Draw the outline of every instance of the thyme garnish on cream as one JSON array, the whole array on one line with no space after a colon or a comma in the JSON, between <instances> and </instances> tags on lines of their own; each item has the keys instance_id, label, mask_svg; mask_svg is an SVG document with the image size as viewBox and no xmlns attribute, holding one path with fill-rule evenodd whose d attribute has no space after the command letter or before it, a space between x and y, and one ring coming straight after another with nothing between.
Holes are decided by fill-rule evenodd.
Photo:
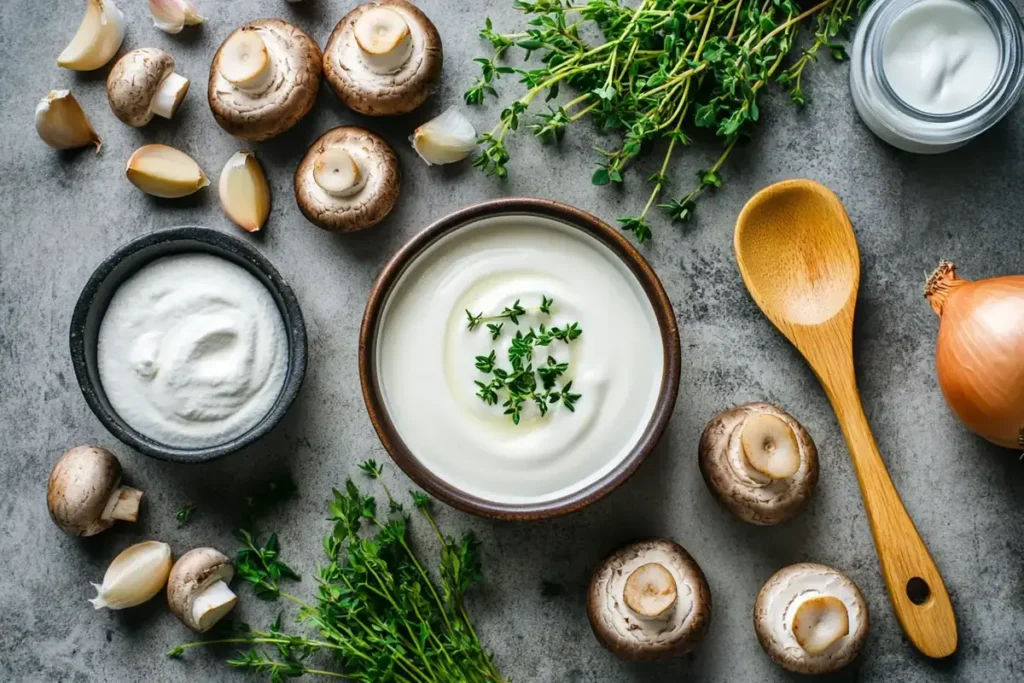
<instances>
[{"instance_id":1,"label":"thyme garnish on cream","mask_svg":"<svg viewBox=\"0 0 1024 683\"><path fill-rule=\"evenodd\" d=\"M479 390L475 394L488 405L496 405L504 398L502 406L515 424L520 424L523 407L531 402L538 408L541 417L546 416L550 408L560 403L571 412L575 412L575 405L582 395L572 392L572 379L560 385L560 380L569 370L569 362L558 362L552 355L548 355L546 361L535 368L533 361L534 351L539 347L549 347L557 340L567 345L581 336L582 332L577 321L561 327L541 324L536 329L530 325L525 334L517 328L506 352L509 366L503 368L499 363L496 351L492 350L488 355L475 356L475 367L482 373L492 377L487 381L474 381ZM524 308L518 298L511 306L507 306L498 314L486 316L482 313L474 314L466 309L467 327L471 332L485 323L493 341L502 336L506 319L518 328L521 318L534 311L550 317L554 299L544 295L538 307Z\"/></svg>"}]
</instances>

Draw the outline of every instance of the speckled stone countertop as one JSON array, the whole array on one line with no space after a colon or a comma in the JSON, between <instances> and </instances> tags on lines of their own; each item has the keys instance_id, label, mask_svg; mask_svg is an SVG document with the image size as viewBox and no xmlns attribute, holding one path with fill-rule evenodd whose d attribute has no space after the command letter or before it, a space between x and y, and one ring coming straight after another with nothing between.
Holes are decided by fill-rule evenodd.
<instances>
[{"instance_id":1,"label":"speckled stone countertop","mask_svg":"<svg viewBox=\"0 0 1024 683\"><path fill-rule=\"evenodd\" d=\"M682 340L682 381L676 411L663 441L634 478L599 504L564 519L530 524L495 523L442 508L440 522L452 530L474 529L481 539L486 580L469 601L473 615L502 670L519 683L707 682L796 681L771 663L757 645L751 614L757 590L776 569L798 560L823 562L850 574L866 595L872 618L868 647L852 669L825 680L893 683L1024 681L1024 463L969 434L948 412L936 384L933 359L937 320L920 294L923 278L943 258L954 259L967 278L1024 272L1024 107L964 149L937 157L910 156L883 145L860 123L850 103L847 66L824 60L808 74L809 106L797 111L777 90L765 98L758 134L724 168L726 187L701 202L697 221L682 228L656 217L654 242L643 248L675 304ZM190 635L159 600L127 612L94 612L86 600L112 557L132 541L164 539L178 552L207 543L231 551L242 498L256 483L288 471L300 493L264 523L279 532L287 559L309 576L320 559L326 496L367 456L389 462L365 414L357 377L357 332L368 290L385 260L417 230L458 207L508 193L568 201L609 221L634 211L656 159L647 157L622 191L590 185L597 135L586 125L570 131L556 155L522 133L514 138L510 182L501 186L468 166L426 168L405 141L417 124L460 99L484 50L475 33L487 14L502 28L522 25L509 0L487 3L420 0L445 40L445 67L442 88L417 114L390 120L366 120L344 109L326 87L314 112L289 134L256 147L269 176L275 206L265 234L249 238L290 281L303 307L309 332L310 362L304 388L280 427L253 448L216 462L193 467L157 462L127 449L106 432L86 406L72 372L67 335L72 306L93 268L118 245L153 230L190 223L241 234L221 212L213 187L180 202L144 196L123 178L124 162L135 148L150 141L171 144L191 154L213 176L233 151L249 148L217 127L204 100L208 66L217 45L235 27L255 17L278 16L296 22L322 44L352 1L318 0L292 6L282 0L202 0L209 24L175 38L152 28L143 0L120 1L129 25L125 48L156 46L169 49L194 86L176 119L133 130L117 121L105 103L105 73L74 75L53 63L80 21L81 1L11 0L1 3L0 148L4 165L0 186L0 481L0 677L12 681L240 681L222 662L227 652L193 651L182 661L168 661L162 653ZM732 227L746 198L772 181L809 177L833 188L847 206L861 247L862 281L856 328L857 369L866 409L893 479L944 575L958 613L961 646L950 661L932 662L914 653L891 612L852 468L837 423L811 371L749 300L732 253ZM590 571L605 553L629 540L660 534L685 545L707 573L715 604L710 632L698 651L677 662L641 665L619 662L596 643L586 618L583 598ZM705 423L722 408L755 399L781 404L807 426L821 451L821 480L813 502L796 521L767 530L737 523L712 499L697 470L697 442ZM373 231L345 237L329 235L304 221L292 198L292 172L305 148L328 128L352 121L379 131L398 149L404 176L403 194L394 213ZM130 483L146 490L140 522L88 540L65 537L47 518L44 481L62 451L83 442L110 447L122 459ZM50 88L72 87L104 139L103 154L57 154L35 137L33 107ZM697 145L676 161L673 177L684 179L713 159L715 147ZM253 625L269 623L276 611L243 589L239 613ZM179 529L173 513L190 500L200 506L191 525ZM538 588L542 578L565 585L564 596L544 600ZM491 125L499 106L469 112L479 127ZM401 491L410 483L392 467L387 480ZM312 594L309 577L295 590Z\"/></svg>"}]
</instances>

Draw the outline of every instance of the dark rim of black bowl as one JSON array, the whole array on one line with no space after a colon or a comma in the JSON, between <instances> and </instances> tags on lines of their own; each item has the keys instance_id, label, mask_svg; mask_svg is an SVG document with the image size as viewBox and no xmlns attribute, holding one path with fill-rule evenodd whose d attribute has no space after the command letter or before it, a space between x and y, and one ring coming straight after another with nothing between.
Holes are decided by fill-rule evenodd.
<instances>
[{"instance_id":1,"label":"dark rim of black bowl","mask_svg":"<svg viewBox=\"0 0 1024 683\"><path fill-rule=\"evenodd\" d=\"M256 441L271 431L283 417L293 402L303 382L307 359L307 341L304 320L299 303L292 289L265 256L243 240L206 228L187 226L163 230L140 237L119 248L99 265L85 285L74 309L70 326L70 345L73 367L85 400L102 424L118 439L142 453L166 461L194 463L208 461L236 451ZM182 253L209 253L224 258L245 268L266 286L274 298L283 318L289 345L287 374L281 392L267 415L247 432L229 441L214 446L199 448L181 448L163 444L133 429L111 407L99 379L95 348L99 325L113 295L122 283L146 265L159 258ZM105 286L112 275L116 278L109 287ZM139 253L152 250L152 255Z\"/></svg>"}]
</instances>

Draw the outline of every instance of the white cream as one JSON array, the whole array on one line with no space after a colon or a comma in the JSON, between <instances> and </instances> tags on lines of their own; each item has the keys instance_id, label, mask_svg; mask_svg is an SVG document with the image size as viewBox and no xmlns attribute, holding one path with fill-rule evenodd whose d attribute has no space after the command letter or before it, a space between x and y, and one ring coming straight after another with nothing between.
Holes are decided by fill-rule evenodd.
<instances>
[{"instance_id":1,"label":"white cream","mask_svg":"<svg viewBox=\"0 0 1024 683\"><path fill-rule=\"evenodd\" d=\"M287 371L288 342L282 316L271 294L258 279L242 267L217 256L195 253L164 257L146 265L117 288L99 328L97 354L100 381L113 410L133 429L165 445L184 449L220 445L249 431L269 412L281 391Z\"/></svg>"},{"instance_id":2,"label":"white cream","mask_svg":"<svg viewBox=\"0 0 1024 683\"><path fill-rule=\"evenodd\" d=\"M964 110L981 100L993 82L1000 65L1000 48L994 29L981 13L970 4L961 0L922 0L907 8L896 17L884 37L882 71L896 95L908 105L925 113L942 115Z\"/></svg>"},{"instance_id":3,"label":"white cream","mask_svg":"<svg viewBox=\"0 0 1024 683\"><path fill-rule=\"evenodd\" d=\"M627 455L647 426L659 395L663 363L660 332L654 311L638 280L610 250L591 236L547 218L521 216L486 219L446 236L421 254L396 284L388 300L378 332L377 368L385 404L401 437L420 462L434 474L467 493L504 504L554 500L600 479ZM563 381L573 380L573 392L582 395L573 413L558 405L542 418L534 405L527 406L517 427L499 406L486 405L476 394L475 380L488 379L475 368L474 358L494 350L502 361L516 327L506 320L502 337L493 342L486 328L467 330L465 311L495 313L519 299L524 307L537 306L544 294L555 299L551 317L533 313L521 318L520 328L578 322L584 334L568 346L561 342L536 350L535 361L544 361L548 354L571 365Z\"/></svg>"}]
</instances>

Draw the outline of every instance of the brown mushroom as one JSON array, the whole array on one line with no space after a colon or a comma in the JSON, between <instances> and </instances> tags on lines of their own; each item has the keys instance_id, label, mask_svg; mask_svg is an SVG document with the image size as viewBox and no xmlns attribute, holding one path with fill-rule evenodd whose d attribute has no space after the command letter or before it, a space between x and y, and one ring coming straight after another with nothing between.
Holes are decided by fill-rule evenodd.
<instances>
[{"instance_id":1,"label":"brown mushroom","mask_svg":"<svg viewBox=\"0 0 1024 683\"><path fill-rule=\"evenodd\" d=\"M587 609L592 629L602 645L621 658L634 661L668 659L686 654L703 638L711 622L711 594L705 576L696 562L685 549L670 540L652 539L624 546L607 557L594 572L589 587Z\"/></svg>"},{"instance_id":2,"label":"brown mushroom","mask_svg":"<svg viewBox=\"0 0 1024 683\"><path fill-rule=\"evenodd\" d=\"M170 609L188 627L200 633L207 631L234 608L238 597L227 587L234 576L234 568L227 556L213 548L204 547L191 550L180 557L171 570L167 583L167 596Z\"/></svg>"},{"instance_id":3,"label":"brown mushroom","mask_svg":"<svg viewBox=\"0 0 1024 683\"><path fill-rule=\"evenodd\" d=\"M189 90L189 80L174 72L176 62L168 52L155 48L142 48L127 53L115 64L107 79L108 100L113 112L122 122L135 127L145 126L156 115L171 119Z\"/></svg>"},{"instance_id":4,"label":"brown mushroom","mask_svg":"<svg viewBox=\"0 0 1024 683\"><path fill-rule=\"evenodd\" d=\"M211 66L208 95L211 110L219 125L234 136L251 141L259 141L274 137L290 129L311 110L319 91L322 73L322 56L318 45L298 27L278 19L261 19L249 23L233 32L218 49Z\"/></svg>"},{"instance_id":5,"label":"brown mushroom","mask_svg":"<svg viewBox=\"0 0 1024 683\"><path fill-rule=\"evenodd\" d=\"M324 52L324 70L328 82L345 105L362 114L375 116L405 114L420 106L440 80L443 58L441 40L436 27L420 9L405 0L377 0L359 6L345 15L332 32Z\"/></svg>"},{"instance_id":6,"label":"brown mushroom","mask_svg":"<svg viewBox=\"0 0 1024 683\"><path fill-rule=\"evenodd\" d=\"M699 443L699 466L707 486L719 501L740 520L758 525L774 525L792 518L807 504L818 479L818 462L815 444L804 427L786 411L767 403L749 403L719 414L707 425Z\"/></svg>"},{"instance_id":7,"label":"brown mushroom","mask_svg":"<svg viewBox=\"0 0 1024 683\"><path fill-rule=\"evenodd\" d=\"M853 581L838 571L822 564L802 563L785 567L772 576L764 585L758 595L754 611L754 625L759 642L767 654L781 667L799 674L820 674L836 672L846 666L858 656L866 640L869 623L868 609L861 593Z\"/></svg>"},{"instance_id":8,"label":"brown mushroom","mask_svg":"<svg viewBox=\"0 0 1024 683\"><path fill-rule=\"evenodd\" d=\"M390 145L378 135L356 126L342 126L328 131L313 144L298 165L295 175L295 196L300 209L309 221L328 231L345 232L361 230L377 224L391 211L399 193L400 177L397 157Z\"/></svg>"},{"instance_id":9,"label":"brown mushroom","mask_svg":"<svg viewBox=\"0 0 1024 683\"><path fill-rule=\"evenodd\" d=\"M81 446L68 450L54 465L48 481L47 501L51 519L66 533L73 536L92 536L109 528L118 520L136 522L142 491L120 485L122 469L118 459L109 450L91 446Z\"/></svg>"}]
</instances>

